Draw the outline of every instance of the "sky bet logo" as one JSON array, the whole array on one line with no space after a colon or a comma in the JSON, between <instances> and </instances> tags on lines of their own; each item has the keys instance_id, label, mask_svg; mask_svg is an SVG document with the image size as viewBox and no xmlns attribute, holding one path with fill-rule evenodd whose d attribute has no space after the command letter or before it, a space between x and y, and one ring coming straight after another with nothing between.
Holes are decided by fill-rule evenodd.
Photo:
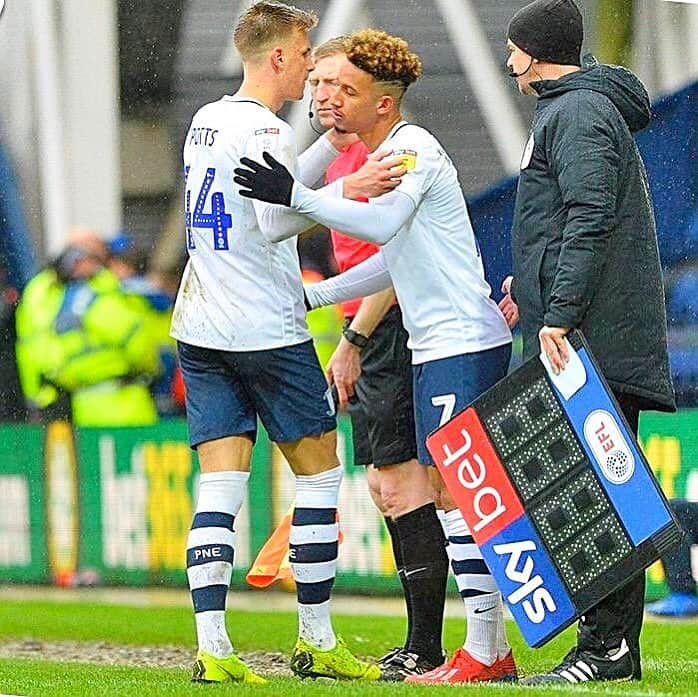
<instances>
[{"instance_id":1,"label":"sky bet logo","mask_svg":"<svg viewBox=\"0 0 698 697\"><path fill-rule=\"evenodd\" d=\"M451 494L462 513L475 539L480 544L488 540L523 514L523 508L515 491L474 410L469 408L457 415L445 426L428 438L427 446Z\"/></svg>"},{"instance_id":2,"label":"sky bet logo","mask_svg":"<svg viewBox=\"0 0 698 697\"><path fill-rule=\"evenodd\" d=\"M554 612L557 608L555 602L549 591L543 586L544 582L541 575L534 573L535 569L534 558L528 553L537 551L536 545L531 539L522 541L493 545L493 551L498 555L508 559L504 570L506 577L519 586L515 590L506 596L507 602L511 605L521 604L526 615L533 623L538 624L544 621L547 612ZM520 564L523 556L523 564Z\"/></svg>"},{"instance_id":3,"label":"sky bet logo","mask_svg":"<svg viewBox=\"0 0 698 697\"><path fill-rule=\"evenodd\" d=\"M575 618L575 609L567 590L527 515L522 516L481 547L482 554L493 574L508 606L529 645L539 646Z\"/></svg>"},{"instance_id":4,"label":"sky bet logo","mask_svg":"<svg viewBox=\"0 0 698 697\"><path fill-rule=\"evenodd\" d=\"M527 642L532 646L541 645L563 625L573 621L575 611L569 596L543 545L524 510L521 502L475 410L470 408L461 412L427 439L427 446L452 496L462 513L476 542Z\"/></svg>"}]
</instances>

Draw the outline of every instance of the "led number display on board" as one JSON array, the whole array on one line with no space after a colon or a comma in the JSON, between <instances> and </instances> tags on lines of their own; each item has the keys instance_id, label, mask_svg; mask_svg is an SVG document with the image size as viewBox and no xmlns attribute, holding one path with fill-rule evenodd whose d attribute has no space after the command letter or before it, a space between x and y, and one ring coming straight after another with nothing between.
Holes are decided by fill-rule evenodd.
<instances>
[{"instance_id":1,"label":"led number display on board","mask_svg":"<svg viewBox=\"0 0 698 697\"><path fill-rule=\"evenodd\" d=\"M569 336L571 360L560 376L554 376L538 358L530 360L429 436L427 447L470 528L526 641L533 646L540 646L568 626L599 601L651 564L680 539L680 533L667 502L580 333L574 332Z\"/></svg>"}]
</instances>

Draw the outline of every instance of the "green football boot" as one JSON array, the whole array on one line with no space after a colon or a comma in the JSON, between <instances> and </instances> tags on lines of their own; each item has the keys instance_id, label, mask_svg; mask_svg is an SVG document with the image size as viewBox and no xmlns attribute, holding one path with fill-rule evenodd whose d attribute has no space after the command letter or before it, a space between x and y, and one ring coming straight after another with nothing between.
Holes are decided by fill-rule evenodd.
<instances>
[{"instance_id":1,"label":"green football boot","mask_svg":"<svg viewBox=\"0 0 698 697\"><path fill-rule=\"evenodd\" d=\"M375 681L381 678L380 668L375 664L362 661L355 657L346 646L342 639L338 637L336 646L329 650L321 650L299 638L294 648L291 659L291 670L298 676L302 678L310 677L314 678L323 677L341 680L362 680Z\"/></svg>"},{"instance_id":2,"label":"green football boot","mask_svg":"<svg viewBox=\"0 0 698 697\"><path fill-rule=\"evenodd\" d=\"M256 674L237 656L233 654L225 658L219 658L199 650L193 669L192 682L215 683L233 682L251 684L263 684L268 681Z\"/></svg>"}]
</instances>

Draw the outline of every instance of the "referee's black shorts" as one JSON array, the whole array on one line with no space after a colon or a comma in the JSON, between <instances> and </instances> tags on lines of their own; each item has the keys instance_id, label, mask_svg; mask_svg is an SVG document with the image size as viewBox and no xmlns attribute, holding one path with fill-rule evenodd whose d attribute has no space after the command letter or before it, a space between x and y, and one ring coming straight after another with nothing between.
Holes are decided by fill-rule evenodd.
<instances>
[{"instance_id":1,"label":"referee's black shorts","mask_svg":"<svg viewBox=\"0 0 698 697\"><path fill-rule=\"evenodd\" d=\"M395 305L389 311L373 333L361 354L361 375L355 387L355 398L349 403L349 412L352 422L354 457L355 465L373 465L377 467L398 464L415 458L417 454L413 403L411 353L407 346L408 335L403 325L400 307Z\"/></svg>"}]
</instances>

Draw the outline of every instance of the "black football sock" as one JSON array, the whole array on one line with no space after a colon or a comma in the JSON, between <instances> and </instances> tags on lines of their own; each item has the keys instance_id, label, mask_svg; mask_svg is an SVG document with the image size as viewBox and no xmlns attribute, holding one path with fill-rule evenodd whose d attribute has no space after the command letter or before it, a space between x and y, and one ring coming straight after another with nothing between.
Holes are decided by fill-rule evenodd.
<instances>
[{"instance_id":1,"label":"black football sock","mask_svg":"<svg viewBox=\"0 0 698 697\"><path fill-rule=\"evenodd\" d=\"M404 563L399 536L398 528L394 520L387 516L384 518L391 540L391 545L394 559L399 579L403 589L403 594L406 606L407 622L407 632L405 641L403 645L407 647L408 639L411 634L413 609L410 596L404 574Z\"/></svg>"},{"instance_id":2,"label":"black football sock","mask_svg":"<svg viewBox=\"0 0 698 697\"><path fill-rule=\"evenodd\" d=\"M448 565L444 534L433 503L429 503L396 519L395 521L402 553L404 576L404 583L411 608L412 620L408 637L407 648L437 665L442 662L442 632Z\"/></svg>"}]
</instances>

